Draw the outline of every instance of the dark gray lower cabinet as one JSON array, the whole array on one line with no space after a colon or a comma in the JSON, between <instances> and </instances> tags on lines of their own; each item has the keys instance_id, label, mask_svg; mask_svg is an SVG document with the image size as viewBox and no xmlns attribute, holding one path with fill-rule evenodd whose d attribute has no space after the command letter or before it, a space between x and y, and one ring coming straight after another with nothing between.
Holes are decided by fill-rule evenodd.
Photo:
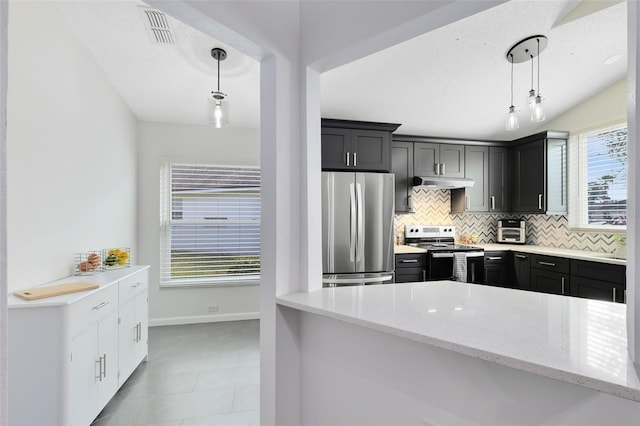
<instances>
[{"instance_id":1,"label":"dark gray lower cabinet","mask_svg":"<svg viewBox=\"0 0 640 426\"><path fill-rule=\"evenodd\" d=\"M484 254L484 284L488 285L506 287L510 287L511 283L510 274L509 275L511 260L511 253L507 251L486 251Z\"/></svg>"},{"instance_id":2,"label":"dark gray lower cabinet","mask_svg":"<svg viewBox=\"0 0 640 426\"><path fill-rule=\"evenodd\" d=\"M414 253L410 254L395 254L395 283L418 282L426 281L426 254L422 253Z\"/></svg>"},{"instance_id":3,"label":"dark gray lower cabinet","mask_svg":"<svg viewBox=\"0 0 640 426\"><path fill-rule=\"evenodd\" d=\"M531 290L530 270L531 266L531 255L526 253L515 252L513 255L513 287L516 288L526 290Z\"/></svg>"},{"instance_id":4,"label":"dark gray lower cabinet","mask_svg":"<svg viewBox=\"0 0 640 426\"><path fill-rule=\"evenodd\" d=\"M621 303L625 303L626 278L626 267L622 265L617 265L575 260L571 260L571 292L572 296L601 300L611 301Z\"/></svg>"},{"instance_id":5,"label":"dark gray lower cabinet","mask_svg":"<svg viewBox=\"0 0 640 426\"><path fill-rule=\"evenodd\" d=\"M569 275L557 272L534 268L531 268L531 289L535 291L546 293L566 295L570 295L570 282Z\"/></svg>"},{"instance_id":6,"label":"dark gray lower cabinet","mask_svg":"<svg viewBox=\"0 0 640 426\"><path fill-rule=\"evenodd\" d=\"M531 269L530 274L531 290L547 293L567 295L571 295L570 278L570 260L566 258L533 254L531 257Z\"/></svg>"}]
</instances>

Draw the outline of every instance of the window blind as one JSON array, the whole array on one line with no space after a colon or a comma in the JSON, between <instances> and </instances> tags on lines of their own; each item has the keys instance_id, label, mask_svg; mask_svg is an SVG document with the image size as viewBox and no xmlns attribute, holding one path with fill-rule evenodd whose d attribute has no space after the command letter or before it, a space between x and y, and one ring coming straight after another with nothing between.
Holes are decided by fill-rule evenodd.
<instances>
[{"instance_id":1,"label":"window blind","mask_svg":"<svg viewBox=\"0 0 640 426\"><path fill-rule=\"evenodd\" d=\"M161 283L167 285L193 285L234 281L258 280L260 271L260 169L247 167L231 167L164 163L161 172Z\"/></svg>"},{"instance_id":2,"label":"window blind","mask_svg":"<svg viewBox=\"0 0 640 426\"><path fill-rule=\"evenodd\" d=\"M572 169L577 177L574 181L578 189L578 196L571 207L572 226L591 228L620 228L626 226L627 180L627 130L626 123L579 134L577 142L576 161L572 161Z\"/></svg>"}]
</instances>

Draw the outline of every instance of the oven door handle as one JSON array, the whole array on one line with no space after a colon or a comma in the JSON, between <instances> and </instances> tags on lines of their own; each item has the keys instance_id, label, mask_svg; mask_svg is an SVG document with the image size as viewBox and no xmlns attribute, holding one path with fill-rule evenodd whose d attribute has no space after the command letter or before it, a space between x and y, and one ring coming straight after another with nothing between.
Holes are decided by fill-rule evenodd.
<instances>
[{"instance_id":1,"label":"oven door handle","mask_svg":"<svg viewBox=\"0 0 640 426\"><path fill-rule=\"evenodd\" d=\"M444 252L440 253L432 253L431 256L433 258L452 258L454 257L454 253L452 252Z\"/></svg>"}]
</instances>

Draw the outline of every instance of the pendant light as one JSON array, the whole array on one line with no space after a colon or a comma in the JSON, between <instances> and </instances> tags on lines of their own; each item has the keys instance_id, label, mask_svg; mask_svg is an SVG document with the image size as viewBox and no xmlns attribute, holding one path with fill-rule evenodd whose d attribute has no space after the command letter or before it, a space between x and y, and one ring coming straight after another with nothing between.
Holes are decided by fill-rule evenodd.
<instances>
[{"instance_id":1,"label":"pendant light","mask_svg":"<svg viewBox=\"0 0 640 426\"><path fill-rule=\"evenodd\" d=\"M511 104L508 110L505 128L509 131L515 130L519 128L519 119L518 112L513 104L513 56L512 54L510 59L511 65Z\"/></svg>"},{"instance_id":2,"label":"pendant light","mask_svg":"<svg viewBox=\"0 0 640 426\"><path fill-rule=\"evenodd\" d=\"M527 98L527 103L530 111L534 109L536 98L536 93L534 89L534 66L533 55L530 55L531 61L531 88L529 92L529 94Z\"/></svg>"},{"instance_id":3,"label":"pendant light","mask_svg":"<svg viewBox=\"0 0 640 426\"><path fill-rule=\"evenodd\" d=\"M542 99L540 91L540 53L546 48L548 41L547 37L543 35L534 35L521 40L510 48L506 55L506 59L511 63L511 74L512 96L511 100L512 104L509 109L506 126L506 130L513 130L518 128L517 109L513 104L513 64L527 61L531 61L531 87L527 101L530 108L531 118L531 122L542 122L545 118L545 114L542 105ZM533 87L534 77L534 66L533 59L538 56L538 89L537 94Z\"/></svg>"},{"instance_id":4,"label":"pendant light","mask_svg":"<svg viewBox=\"0 0 640 426\"><path fill-rule=\"evenodd\" d=\"M538 82L538 93L535 98L535 102L531 111L531 122L541 122L545 120L545 114L544 110L542 106L542 101L540 87L540 38L536 39L538 47L537 61L538 63L538 76L537 74Z\"/></svg>"},{"instance_id":5,"label":"pendant light","mask_svg":"<svg viewBox=\"0 0 640 426\"><path fill-rule=\"evenodd\" d=\"M227 55L226 51L220 48L214 48L210 51L212 56L217 62L217 90L211 92L210 107L210 117L209 122L217 128L221 128L226 126L228 122L227 102L223 102L227 99L227 94L220 91L220 61L225 60Z\"/></svg>"}]
</instances>

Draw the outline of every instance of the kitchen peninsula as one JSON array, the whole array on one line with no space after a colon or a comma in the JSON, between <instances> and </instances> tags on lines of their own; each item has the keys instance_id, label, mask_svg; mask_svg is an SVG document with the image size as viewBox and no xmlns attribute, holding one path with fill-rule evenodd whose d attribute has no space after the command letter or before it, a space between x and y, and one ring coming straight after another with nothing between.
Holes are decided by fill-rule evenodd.
<instances>
[{"instance_id":1,"label":"kitchen peninsula","mask_svg":"<svg viewBox=\"0 0 640 426\"><path fill-rule=\"evenodd\" d=\"M279 309L294 310L299 319L301 366L301 388L315 404L302 407L303 420L306 416L319 424L403 424L426 425L461 424L564 424L598 425L607 424L636 424L640 415L640 382L627 353L626 330L626 307L621 304L447 281L410 284L328 288L309 293L288 294L278 298ZM374 399L385 403L370 404Z\"/></svg>"}]
</instances>

